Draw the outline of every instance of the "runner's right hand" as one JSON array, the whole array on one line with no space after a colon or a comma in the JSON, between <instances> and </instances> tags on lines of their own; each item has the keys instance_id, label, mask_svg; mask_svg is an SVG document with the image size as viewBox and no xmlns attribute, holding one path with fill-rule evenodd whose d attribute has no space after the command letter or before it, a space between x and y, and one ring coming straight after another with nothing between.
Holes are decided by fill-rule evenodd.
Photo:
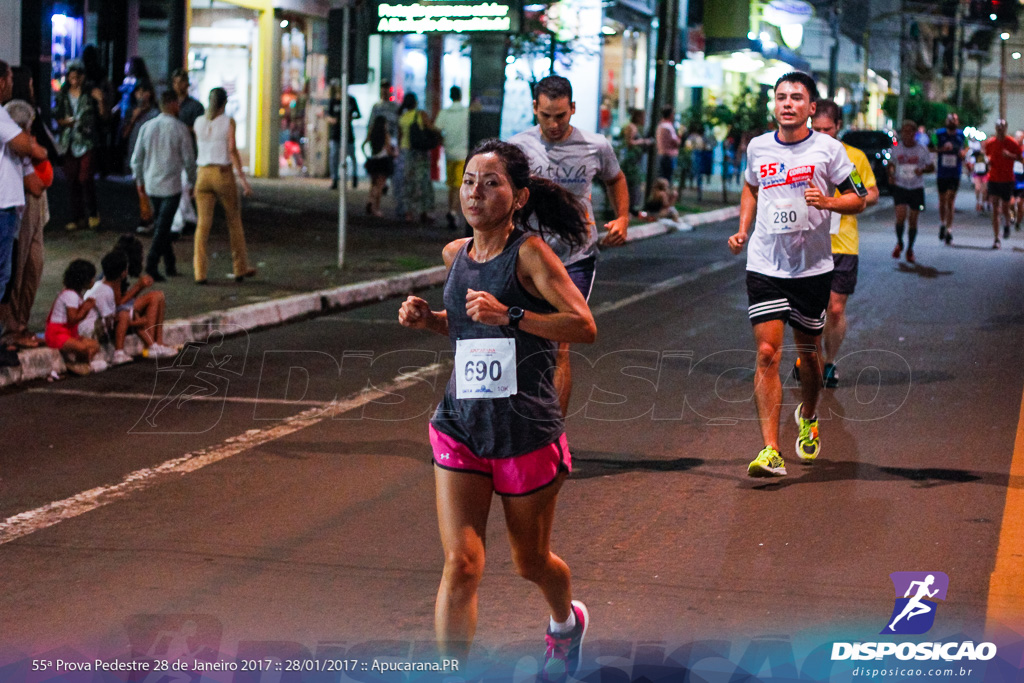
<instances>
[{"instance_id":1,"label":"runner's right hand","mask_svg":"<svg viewBox=\"0 0 1024 683\"><path fill-rule=\"evenodd\" d=\"M729 237L728 241L728 245L732 253L736 255L740 254L746 242L747 235L741 232L739 232Z\"/></svg>"},{"instance_id":2,"label":"runner's right hand","mask_svg":"<svg viewBox=\"0 0 1024 683\"><path fill-rule=\"evenodd\" d=\"M401 305L398 318L401 325L414 329L425 329L432 314L429 305L424 299L414 296L409 296Z\"/></svg>"}]
</instances>

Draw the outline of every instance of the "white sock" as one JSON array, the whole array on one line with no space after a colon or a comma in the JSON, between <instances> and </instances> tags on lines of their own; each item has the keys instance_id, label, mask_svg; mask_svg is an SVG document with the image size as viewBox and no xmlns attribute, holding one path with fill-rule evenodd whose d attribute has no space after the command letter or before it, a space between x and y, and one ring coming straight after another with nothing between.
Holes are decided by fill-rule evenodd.
<instances>
[{"instance_id":1,"label":"white sock","mask_svg":"<svg viewBox=\"0 0 1024 683\"><path fill-rule=\"evenodd\" d=\"M570 617L564 622L560 623L555 621L553 616L549 618L550 624L550 631L554 634L565 634L572 630L576 624L575 609L570 608Z\"/></svg>"}]
</instances>

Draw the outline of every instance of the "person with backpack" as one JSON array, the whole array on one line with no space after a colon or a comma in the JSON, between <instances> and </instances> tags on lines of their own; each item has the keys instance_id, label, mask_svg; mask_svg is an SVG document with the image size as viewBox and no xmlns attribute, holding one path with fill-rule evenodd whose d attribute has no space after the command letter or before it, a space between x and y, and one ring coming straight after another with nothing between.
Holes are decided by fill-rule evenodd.
<instances>
[{"instance_id":1,"label":"person with backpack","mask_svg":"<svg viewBox=\"0 0 1024 683\"><path fill-rule=\"evenodd\" d=\"M403 179L398 200L398 215L411 223L417 214L421 224L431 224L433 220L430 214L434 207L434 193L430 177L430 151L440 144L441 138L425 111L418 109L418 97L413 93L406 93L403 99L399 115L399 147L402 158Z\"/></svg>"}]
</instances>

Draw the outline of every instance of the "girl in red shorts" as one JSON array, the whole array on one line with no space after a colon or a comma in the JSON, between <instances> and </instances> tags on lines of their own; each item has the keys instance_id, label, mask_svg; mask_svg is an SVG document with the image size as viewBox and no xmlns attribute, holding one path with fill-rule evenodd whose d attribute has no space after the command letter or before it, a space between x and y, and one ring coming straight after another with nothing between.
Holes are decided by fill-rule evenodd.
<instances>
[{"instance_id":1,"label":"girl in red shorts","mask_svg":"<svg viewBox=\"0 0 1024 683\"><path fill-rule=\"evenodd\" d=\"M449 273L444 292L444 311L432 311L425 300L411 295L402 305L398 320L405 326L449 336L455 351L455 366L443 399L430 423L430 438L433 449L437 507L445 562L435 609L435 632L442 655L465 657L473 640L477 615L477 589L483 575L485 530L493 493L501 496L513 559L519 574L537 585L551 610L542 680L561 681L576 673L590 616L583 603L572 599L570 573L566 563L549 549L558 491L571 469L562 414L553 379L558 342L593 343L597 330L586 301L544 239L523 230L534 213L542 231L578 246L584 244L588 233L584 209L572 195L551 181L531 176L527 159L517 146L490 139L476 148L467 161L460 191L461 209L474 236L451 242L442 252Z\"/></svg>"},{"instance_id":2,"label":"girl in red shorts","mask_svg":"<svg viewBox=\"0 0 1024 683\"><path fill-rule=\"evenodd\" d=\"M96 267L87 260L77 259L70 263L63 275L63 290L54 302L47 320L45 331L45 339L47 346L60 350L69 363L69 369L78 372L74 365L76 361L88 363L91 371L97 372L106 369L105 360L94 358L100 351L99 342L94 339L83 338L79 335L78 326L95 306L96 302L93 298L83 302L83 294L92 283L96 273Z\"/></svg>"}]
</instances>

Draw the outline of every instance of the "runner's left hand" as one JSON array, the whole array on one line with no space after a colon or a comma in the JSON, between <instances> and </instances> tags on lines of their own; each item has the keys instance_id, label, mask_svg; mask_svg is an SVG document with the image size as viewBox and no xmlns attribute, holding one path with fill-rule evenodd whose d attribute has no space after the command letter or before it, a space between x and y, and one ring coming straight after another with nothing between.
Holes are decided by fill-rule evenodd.
<instances>
[{"instance_id":1,"label":"runner's left hand","mask_svg":"<svg viewBox=\"0 0 1024 683\"><path fill-rule=\"evenodd\" d=\"M827 209L828 197L825 196L817 186L810 182L805 192L805 200L808 206L819 209Z\"/></svg>"},{"instance_id":2,"label":"runner's left hand","mask_svg":"<svg viewBox=\"0 0 1024 683\"><path fill-rule=\"evenodd\" d=\"M619 217L605 224L605 227L608 233L601 243L603 246L620 246L626 243L626 237L629 221L628 217Z\"/></svg>"},{"instance_id":3,"label":"runner's left hand","mask_svg":"<svg viewBox=\"0 0 1024 683\"><path fill-rule=\"evenodd\" d=\"M473 321L489 325L505 325L509 324L508 307L501 303L491 293L468 289L466 297L466 308L467 314Z\"/></svg>"}]
</instances>

